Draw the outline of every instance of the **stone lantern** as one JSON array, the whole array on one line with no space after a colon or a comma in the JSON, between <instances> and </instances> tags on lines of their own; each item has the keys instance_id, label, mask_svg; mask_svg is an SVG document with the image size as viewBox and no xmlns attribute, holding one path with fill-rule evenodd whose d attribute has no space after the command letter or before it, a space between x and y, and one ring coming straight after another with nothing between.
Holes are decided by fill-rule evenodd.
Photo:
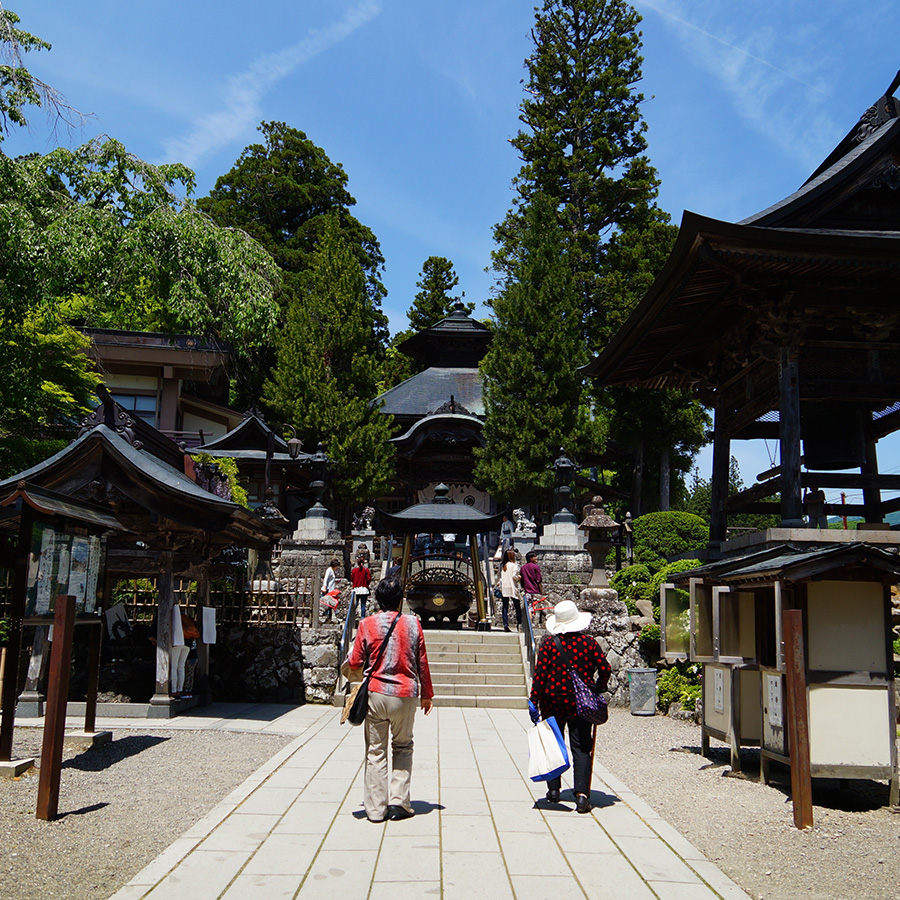
<instances>
[{"instance_id":1,"label":"stone lantern","mask_svg":"<svg viewBox=\"0 0 900 900\"><path fill-rule=\"evenodd\" d=\"M316 502L307 512L306 517L312 519L326 519L330 517L329 512L322 502L328 487L330 468L330 459L324 451L324 445L320 442L315 453L308 459L313 479L310 484Z\"/></svg>"},{"instance_id":2,"label":"stone lantern","mask_svg":"<svg viewBox=\"0 0 900 900\"><path fill-rule=\"evenodd\" d=\"M602 497L596 494L590 503L585 505L583 512L584 518L579 527L586 533L587 539L585 547L591 555L592 569L592 577L588 587L595 588L608 588L609 584L606 573L605 559L613 545L612 539L613 533L619 529L619 523L607 514L602 504Z\"/></svg>"},{"instance_id":3,"label":"stone lantern","mask_svg":"<svg viewBox=\"0 0 900 900\"><path fill-rule=\"evenodd\" d=\"M571 483L575 475L577 466L566 455L564 448L560 448L559 456L550 467L554 470L556 483L555 492L557 498L558 510L552 518L552 523L575 523L576 519L568 508L572 491Z\"/></svg>"}]
</instances>

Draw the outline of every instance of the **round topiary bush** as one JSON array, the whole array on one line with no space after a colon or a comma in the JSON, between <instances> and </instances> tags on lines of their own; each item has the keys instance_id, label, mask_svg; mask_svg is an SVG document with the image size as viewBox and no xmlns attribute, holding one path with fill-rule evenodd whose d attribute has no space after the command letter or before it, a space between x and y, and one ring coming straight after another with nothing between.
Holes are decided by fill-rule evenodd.
<instances>
[{"instance_id":1,"label":"round topiary bush","mask_svg":"<svg viewBox=\"0 0 900 900\"><path fill-rule=\"evenodd\" d=\"M644 514L634 521L633 534L634 559L636 563L643 564L655 572L665 565L667 557L693 550L705 549L709 540L709 526L700 516L684 512L668 511Z\"/></svg>"}]
</instances>

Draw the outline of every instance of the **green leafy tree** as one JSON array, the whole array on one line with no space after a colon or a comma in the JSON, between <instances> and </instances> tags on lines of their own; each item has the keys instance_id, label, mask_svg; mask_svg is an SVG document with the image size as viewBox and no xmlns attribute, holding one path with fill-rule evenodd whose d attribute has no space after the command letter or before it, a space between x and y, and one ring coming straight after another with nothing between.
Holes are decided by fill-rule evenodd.
<instances>
[{"instance_id":1,"label":"green leafy tree","mask_svg":"<svg viewBox=\"0 0 900 900\"><path fill-rule=\"evenodd\" d=\"M378 386L377 317L366 299L366 275L350 243L343 234L337 215L325 220L321 236L288 310L286 322L277 344L277 364L265 388L264 399L278 417L293 424L308 447L321 440L334 463L334 490L337 501L346 503L371 499L386 490L393 474L390 417L382 415L373 403Z\"/></svg>"},{"instance_id":2,"label":"green leafy tree","mask_svg":"<svg viewBox=\"0 0 900 900\"><path fill-rule=\"evenodd\" d=\"M451 261L442 257L432 256L425 259L417 286L420 290L416 294L412 305L407 312L409 327L393 336L387 350L382 371L381 392L385 391L423 370L422 365L397 349L401 343L414 334L433 326L448 316L462 299L450 293L459 283ZM474 303L463 303L465 310L470 315L474 309Z\"/></svg>"},{"instance_id":3,"label":"green leafy tree","mask_svg":"<svg viewBox=\"0 0 900 900\"><path fill-rule=\"evenodd\" d=\"M690 489L684 504L684 509L709 521L711 510L711 486L709 480L701 478L698 470L694 469ZM744 529L763 529L776 527L781 519L780 513L765 514L738 513L728 515L728 526ZM730 496L738 493L745 488L738 461L733 455L730 460L728 492ZM774 502L778 502L778 494L765 499Z\"/></svg>"},{"instance_id":4,"label":"green leafy tree","mask_svg":"<svg viewBox=\"0 0 900 900\"><path fill-rule=\"evenodd\" d=\"M424 261L419 281L415 285L420 289L415 296L413 304L407 313L410 331L415 333L431 327L449 315L461 300L461 296L456 296L451 293L459 282L451 261L443 257L431 256ZM465 311L470 315L474 309L474 303L464 303Z\"/></svg>"},{"instance_id":5,"label":"green leafy tree","mask_svg":"<svg viewBox=\"0 0 900 900\"><path fill-rule=\"evenodd\" d=\"M621 318L621 280L612 276L629 263L632 269L642 266L641 255L628 249L643 244L644 233L650 229L657 240L670 229L667 215L657 207L658 178L646 155L645 123L639 109L644 98L634 87L641 79L639 16L624 0L546 0L536 12L533 30L534 50L527 60L526 97L520 105L520 119L525 127L511 141L524 162L514 184L518 195L506 219L495 228L494 266L503 271L514 257L524 222L524 213L538 192L555 201L566 234L573 281L581 301L582 320L591 351L601 347L611 334L610 318Z\"/></svg>"},{"instance_id":6,"label":"green leafy tree","mask_svg":"<svg viewBox=\"0 0 900 900\"><path fill-rule=\"evenodd\" d=\"M529 499L550 485L549 461L555 458L561 444L576 458L585 448L586 414L580 403L582 379L577 367L585 360L580 334L578 297L573 285L566 238L552 202L539 196L530 204L515 259L509 258L504 282L492 302L495 319L493 340L481 366L485 395L486 419L484 429L485 447L479 452L475 477L489 492L509 500Z\"/></svg>"},{"instance_id":7,"label":"green leafy tree","mask_svg":"<svg viewBox=\"0 0 900 900\"><path fill-rule=\"evenodd\" d=\"M286 309L296 292L322 237L327 222L335 221L365 275L365 294L371 307L377 311L376 321L379 337L387 341L387 320L379 311L385 291L379 278L384 262L376 236L349 212L356 202L347 189L348 177L341 164L332 162L324 151L309 139L305 133L284 123L263 121L258 127L264 142L249 145L242 153L231 170L219 178L208 196L199 200L197 205L217 223L242 229L266 248L284 274L283 302Z\"/></svg>"},{"instance_id":8,"label":"green leafy tree","mask_svg":"<svg viewBox=\"0 0 900 900\"><path fill-rule=\"evenodd\" d=\"M2 141L12 125L23 127L29 124L27 107L32 106L46 109L48 115L71 125L79 124L84 120L83 116L67 104L59 92L33 75L24 64L24 56L27 52L52 49L49 43L19 28L19 15L0 6L0 141Z\"/></svg>"},{"instance_id":9,"label":"green leafy tree","mask_svg":"<svg viewBox=\"0 0 900 900\"><path fill-rule=\"evenodd\" d=\"M644 96L635 89L642 77L638 13L624 0L545 0L535 14L533 51L526 61L525 97L519 109L523 127L512 141L524 161L514 183L517 194L509 213L496 227L493 266L502 279L509 279L526 226L527 212L538 195L553 202L566 240L566 259L578 303L579 341L591 354L601 350L626 319L666 259L677 232L657 203L659 180L646 154L646 125L640 111ZM612 404L606 391L587 385L580 404L594 410L594 419L606 423L593 435L595 444L604 432L621 440L631 420L656 401L657 415L671 408L679 413L672 422L652 420L671 441L676 494L681 490L682 454L702 442L705 433L704 418L699 406L689 417L681 414L679 397L660 402L630 393L636 409L627 409L621 396ZM630 481L631 465L616 473L616 482ZM654 454L657 466L661 451Z\"/></svg>"},{"instance_id":10,"label":"green leafy tree","mask_svg":"<svg viewBox=\"0 0 900 900\"><path fill-rule=\"evenodd\" d=\"M74 435L79 419L87 413L98 380L91 361L84 351L90 342L80 332L56 319L52 313L32 310L23 316L0 313L0 479L29 467L62 448Z\"/></svg>"}]
</instances>

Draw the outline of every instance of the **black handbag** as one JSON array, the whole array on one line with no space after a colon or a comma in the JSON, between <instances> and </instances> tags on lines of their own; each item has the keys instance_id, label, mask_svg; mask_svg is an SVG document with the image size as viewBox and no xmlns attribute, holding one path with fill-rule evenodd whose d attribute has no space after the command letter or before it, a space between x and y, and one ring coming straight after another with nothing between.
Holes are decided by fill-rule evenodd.
<instances>
[{"instance_id":1,"label":"black handbag","mask_svg":"<svg viewBox=\"0 0 900 900\"><path fill-rule=\"evenodd\" d=\"M376 658L364 680L361 684L346 719L354 726L362 724L365 720L368 710L368 685L373 673L378 667L391 634L401 615L398 611L383 641Z\"/></svg>"},{"instance_id":2,"label":"black handbag","mask_svg":"<svg viewBox=\"0 0 900 900\"><path fill-rule=\"evenodd\" d=\"M579 674L572 666L567 652L563 646L558 635L554 635L554 640L561 656L570 674L575 698L576 714L581 718L594 725L605 724L608 720L608 704L606 698L587 685Z\"/></svg>"}]
</instances>

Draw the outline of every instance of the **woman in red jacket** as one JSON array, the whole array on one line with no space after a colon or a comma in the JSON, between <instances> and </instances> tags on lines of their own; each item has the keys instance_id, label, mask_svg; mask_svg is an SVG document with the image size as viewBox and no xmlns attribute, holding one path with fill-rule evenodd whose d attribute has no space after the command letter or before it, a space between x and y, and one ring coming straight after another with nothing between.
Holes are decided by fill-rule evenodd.
<instances>
[{"instance_id":1,"label":"woman in red jacket","mask_svg":"<svg viewBox=\"0 0 900 900\"><path fill-rule=\"evenodd\" d=\"M583 632L591 622L591 612L579 612L574 602L567 600L557 604L546 622L547 632L539 646L532 686L530 708L532 719L536 721L540 709L540 718L555 717L562 732L568 727L572 757L574 790L577 813L590 812L590 784L594 746L593 725L576 715L575 697L570 674L564 659L566 654L573 669L598 692L606 689L611 669L595 638ZM548 780L547 800L557 802L560 797L561 779Z\"/></svg>"}]
</instances>

